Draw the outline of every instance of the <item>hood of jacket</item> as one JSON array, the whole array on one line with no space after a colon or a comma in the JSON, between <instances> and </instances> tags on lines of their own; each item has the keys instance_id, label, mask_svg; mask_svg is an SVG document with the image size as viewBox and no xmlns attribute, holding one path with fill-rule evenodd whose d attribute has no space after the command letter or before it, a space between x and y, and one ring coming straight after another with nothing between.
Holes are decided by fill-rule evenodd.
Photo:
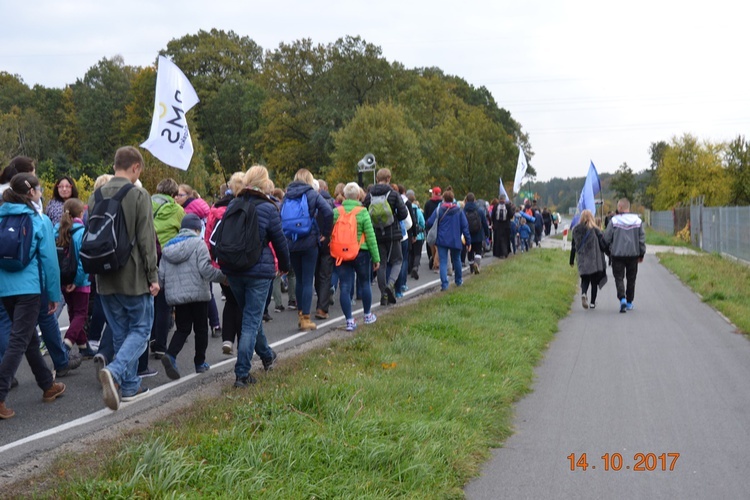
<instances>
[{"instance_id":1,"label":"hood of jacket","mask_svg":"<svg viewBox=\"0 0 750 500\"><path fill-rule=\"evenodd\" d=\"M165 245L162 250L162 258L173 264L178 264L187 260L193 253L198 245L204 245L205 243L195 231L188 229L181 229L178 234Z\"/></svg>"},{"instance_id":2,"label":"hood of jacket","mask_svg":"<svg viewBox=\"0 0 750 500\"><path fill-rule=\"evenodd\" d=\"M0 207L0 216L15 215L26 213L32 216L36 211L25 204L8 202L4 202Z\"/></svg>"},{"instance_id":3,"label":"hood of jacket","mask_svg":"<svg viewBox=\"0 0 750 500\"><path fill-rule=\"evenodd\" d=\"M390 185L386 184L381 184L379 183L374 185L370 188L369 192L371 196L381 196L386 194L393 190Z\"/></svg>"},{"instance_id":4,"label":"hood of jacket","mask_svg":"<svg viewBox=\"0 0 750 500\"><path fill-rule=\"evenodd\" d=\"M300 181L293 181L288 187L285 197L286 198L296 199L309 192L315 192L312 186Z\"/></svg>"}]
</instances>

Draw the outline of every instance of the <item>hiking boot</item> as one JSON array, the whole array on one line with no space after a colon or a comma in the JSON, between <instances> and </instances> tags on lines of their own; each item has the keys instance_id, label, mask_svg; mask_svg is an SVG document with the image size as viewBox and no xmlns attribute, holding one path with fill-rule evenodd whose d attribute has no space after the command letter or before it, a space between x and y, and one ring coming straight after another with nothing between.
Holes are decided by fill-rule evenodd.
<instances>
[{"instance_id":1,"label":"hiking boot","mask_svg":"<svg viewBox=\"0 0 750 500\"><path fill-rule=\"evenodd\" d=\"M211 330L211 337L214 338L220 338L222 335L222 330L220 326L216 326L218 327L212 327Z\"/></svg>"},{"instance_id":2,"label":"hiking boot","mask_svg":"<svg viewBox=\"0 0 750 500\"><path fill-rule=\"evenodd\" d=\"M620 300L620 313L624 313L626 312L627 304L625 297Z\"/></svg>"},{"instance_id":3,"label":"hiking boot","mask_svg":"<svg viewBox=\"0 0 750 500\"><path fill-rule=\"evenodd\" d=\"M148 378L156 376L158 373L158 371L149 367L142 371L137 373L138 376L142 378Z\"/></svg>"},{"instance_id":4,"label":"hiking boot","mask_svg":"<svg viewBox=\"0 0 750 500\"><path fill-rule=\"evenodd\" d=\"M52 402L58 397L63 394L66 388L65 384L54 382L48 389L44 391L42 400L45 402Z\"/></svg>"},{"instance_id":5,"label":"hiking boot","mask_svg":"<svg viewBox=\"0 0 750 500\"><path fill-rule=\"evenodd\" d=\"M0 419L9 419L15 416L15 412L11 409L7 407L6 408L5 402L0 402Z\"/></svg>"},{"instance_id":6,"label":"hiking boot","mask_svg":"<svg viewBox=\"0 0 750 500\"><path fill-rule=\"evenodd\" d=\"M389 283L385 289L385 293L389 304L396 304L397 302L395 294L394 285Z\"/></svg>"},{"instance_id":7,"label":"hiking boot","mask_svg":"<svg viewBox=\"0 0 750 500\"><path fill-rule=\"evenodd\" d=\"M101 384L103 393L103 398L106 406L112 410L118 410L120 406L119 387L115 382L111 373L107 368L103 368L99 373L99 380Z\"/></svg>"},{"instance_id":8,"label":"hiking boot","mask_svg":"<svg viewBox=\"0 0 750 500\"><path fill-rule=\"evenodd\" d=\"M364 323L367 324L371 324L376 322L377 318L373 313L369 313L364 316Z\"/></svg>"},{"instance_id":9,"label":"hiking boot","mask_svg":"<svg viewBox=\"0 0 750 500\"><path fill-rule=\"evenodd\" d=\"M329 314L321 309L317 309L316 311L315 318L323 320L328 319L329 315Z\"/></svg>"},{"instance_id":10,"label":"hiking boot","mask_svg":"<svg viewBox=\"0 0 750 500\"><path fill-rule=\"evenodd\" d=\"M222 345L222 350L223 354L227 355L231 355L232 353L233 343L230 341L224 341Z\"/></svg>"},{"instance_id":11,"label":"hiking boot","mask_svg":"<svg viewBox=\"0 0 750 500\"><path fill-rule=\"evenodd\" d=\"M304 314L299 317L299 330L316 330L317 326L314 322L311 321L309 314L305 315Z\"/></svg>"},{"instance_id":12,"label":"hiking boot","mask_svg":"<svg viewBox=\"0 0 750 500\"><path fill-rule=\"evenodd\" d=\"M275 361L277 359L277 355L275 351L272 351L272 355L271 358L261 359L264 371L268 371L272 369Z\"/></svg>"},{"instance_id":13,"label":"hiking boot","mask_svg":"<svg viewBox=\"0 0 750 500\"><path fill-rule=\"evenodd\" d=\"M588 300L586 295L582 295L581 298L582 306L584 309L588 309L589 307Z\"/></svg>"},{"instance_id":14,"label":"hiking boot","mask_svg":"<svg viewBox=\"0 0 750 500\"><path fill-rule=\"evenodd\" d=\"M411 277L416 280L419 280L418 268L414 268L411 272Z\"/></svg>"},{"instance_id":15,"label":"hiking boot","mask_svg":"<svg viewBox=\"0 0 750 500\"><path fill-rule=\"evenodd\" d=\"M249 375L245 377L237 377L235 382L234 385L235 388L245 388L249 385L257 383L256 379L250 375Z\"/></svg>"},{"instance_id":16,"label":"hiking boot","mask_svg":"<svg viewBox=\"0 0 750 500\"><path fill-rule=\"evenodd\" d=\"M136 400L149 393L149 388L148 388L141 386L136 393L126 396L122 396L121 400L123 401L121 402L132 402Z\"/></svg>"},{"instance_id":17,"label":"hiking boot","mask_svg":"<svg viewBox=\"0 0 750 500\"><path fill-rule=\"evenodd\" d=\"M356 321L353 319L347 319L346 322L346 331L354 331L357 327Z\"/></svg>"},{"instance_id":18,"label":"hiking boot","mask_svg":"<svg viewBox=\"0 0 750 500\"><path fill-rule=\"evenodd\" d=\"M195 365L195 372L199 374L207 372L211 367L209 363L205 362L204 363Z\"/></svg>"},{"instance_id":19,"label":"hiking boot","mask_svg":"<svg viewBox=\"0 0 750 500\"><path fill-rule=\"evenodd\" d=\"M167 354L161 359L161 361L164 367L167 375L170 379L175 380L179 379L181 376L177 368L176 361L175 357Z\"/></svg>"}]
</instances>

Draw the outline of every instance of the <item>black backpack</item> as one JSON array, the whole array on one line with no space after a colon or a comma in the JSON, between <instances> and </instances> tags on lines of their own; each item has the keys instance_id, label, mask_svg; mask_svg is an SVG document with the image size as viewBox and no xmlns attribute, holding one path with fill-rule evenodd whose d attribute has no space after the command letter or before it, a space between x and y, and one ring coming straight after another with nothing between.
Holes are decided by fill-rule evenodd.
<instances>
[{"instance_id":1,"label":"black backpack","mask_svg":"<svg viewBox=\"0 0 750 500\"><path fill-rule=\"evenodd\" d=\"M25 268L30 262L32 258L30 254L31 243L33 238L33 221L28 213L7 215L0 220L0 269L11 272L19 271Z\"/></svg>"},{"instance_id":2,"label":"black backpack","mask_svg":"<svg viewBox=\"0 0 750 500\"><path fill-rule=\"evenodd\" d=\"M266 200L248 196L240 196L231 201L222 218L217 223L209 239L214 260L222 269L231 272L245 272L254 266L260 258L263 246L260 239L258 219L256 206Z\"/></svg>"},{"instance_id":3,"label":"black backpack","mask_svg":"<svg viewBox=\"0 0 750 500\"><path fill-rule=\"evenodd\" d=\"M95 205L89 216L88 226L85 232L79 254L85 272L93 274L105 274L114 272L124 267L128 261L136 238L129 239L126 223L122 207L122 201L130 189L135 186L131 183L127 183L111 198L104 199L100 188L94 192Z\"/></svg>"},{"instance_id":4,"label":"black backpack","mask_svg":"<svg viewBox=\"0 0 750 500\"><path fill-rule=\"evenodd\" d=\"M62 286L74 284L78 269L78 258L75 252L74 247L73 235L81 229L83 229L83 226L79 226L70 230L70 241L68 247L56 247L60 273L61 284Z\"/></svg>"},{"instance_id":5,"label":"black backpack","mask_svg":"<svg viewBox=\"0 0 750 500\"><path fill-rule=\"evenodd\" d=\"M469 229L470 234L475 234L481 231L482 227L481 223L480 216L477 210L469 210L464 212L467 218Z\"/></svg>"}]
</instances>

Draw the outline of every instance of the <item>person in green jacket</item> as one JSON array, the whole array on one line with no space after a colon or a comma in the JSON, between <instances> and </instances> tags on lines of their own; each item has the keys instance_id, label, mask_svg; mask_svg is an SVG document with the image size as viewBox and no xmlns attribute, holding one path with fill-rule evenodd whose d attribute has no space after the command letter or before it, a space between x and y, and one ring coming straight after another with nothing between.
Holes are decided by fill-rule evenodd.
<instances>
[{"instance_id":1,"label":"person in green jacket","mask_svg":"<svg viewBox=\"0 0 750 500\"><path fill-rule=\"evenodd\" d=\"M167 242L176 236L180 229L182 220L185 214L184 209L174 199L178 192L178 184L174 179L168 178L159 182L156 188L156 193L151 196L153 214L154 216L154 226L159 243L161 247L165 246Z\"/></svg>"},{"instance_id":2,"label":"person in green jacket","mask_svg":"<svg viewBox=\"0 0 750 500\"><path fill-rule=\"evenodd\" d=\"M364 324L370 324L376 322L376 316L371 312L372 296L370 282L373 271L378 271L380 259L376 237L369 213L359 200L360 194L360 186L352 181L344 187L344 199L342 206L333 211L334 219L334 229L336 223L343 214L347 214L360 207L356 214L357 228L357 240L361 242L359 251L355 259L342 261L335 266L340 282L340 303L346 318L346 331L353 331L357 326L352 313L352 293L356 276L364 311ZM332 257L334 251L332 246Z\"/></svg>"}]
</instances>

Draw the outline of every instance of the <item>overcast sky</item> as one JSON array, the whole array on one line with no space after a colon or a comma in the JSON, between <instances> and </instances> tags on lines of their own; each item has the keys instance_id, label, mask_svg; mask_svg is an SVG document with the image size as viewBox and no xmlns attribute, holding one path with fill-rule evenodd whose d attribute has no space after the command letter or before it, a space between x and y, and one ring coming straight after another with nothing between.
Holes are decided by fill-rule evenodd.
<instances>
[{"instance_id":1,"label":"overcast sky","mask_svg":"<svg viewBox=\"0 0 750 500\"><path fill-rule=\"evenodd\" d=\"M714 0L710 2L639 0L618 4L599 0L449 1L276 0L266 1L185 0L178 2L134 0L116 4L99 0L44 0L0 3L0 70L19 75L30 86L62 87L73 82L103 58L121 54L128 65L149 66L171 39L215 28L247 36L267 50L305 37L323 45L349 34L381 47L385 58L403 63L407 68L435 66L474 85L488 87L499 105L510 112L528 133L535 156L529 162L538 172L537 180L585 176L591 160L600 172L613 172L625 161L636 173L648 167L650 143L690 133L704 140L727 141L747 132L750 125L750 65L746 62L750 48L750 31L747 27L750 4L739 0Z\"/></svg>"}]
</instances>

